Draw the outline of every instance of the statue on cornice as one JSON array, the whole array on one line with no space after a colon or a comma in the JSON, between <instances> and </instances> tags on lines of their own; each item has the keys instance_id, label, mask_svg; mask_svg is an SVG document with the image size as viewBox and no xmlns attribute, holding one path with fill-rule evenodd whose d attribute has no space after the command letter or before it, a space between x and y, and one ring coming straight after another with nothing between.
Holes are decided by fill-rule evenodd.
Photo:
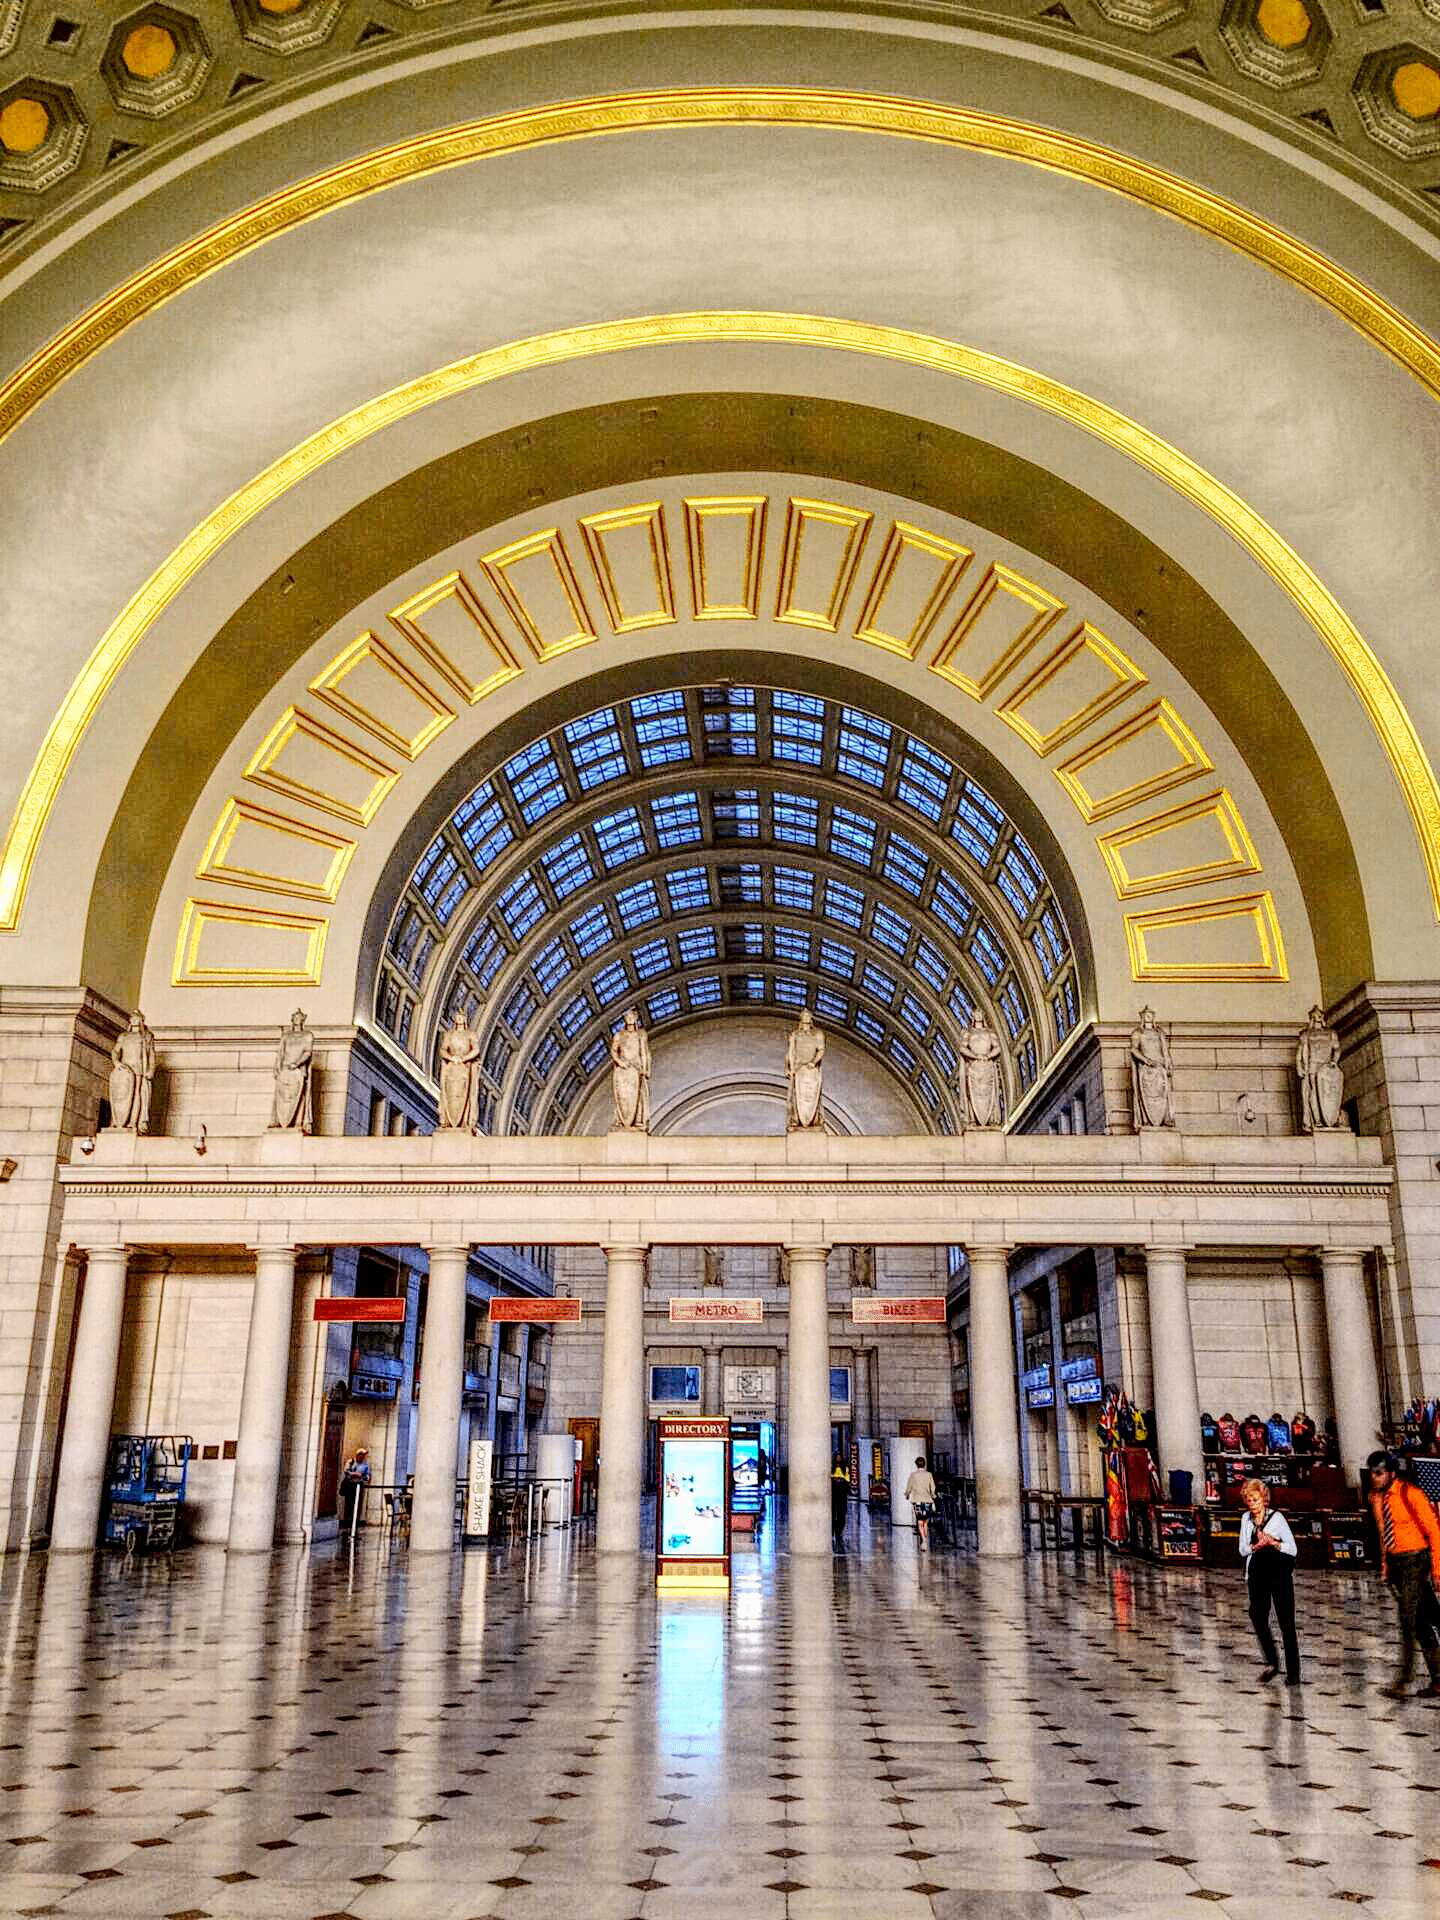
<instances>
[{"instance_id":1,"label":"statue on cornice","mask_svg":"<svg viewBox=\"0 0 1440 1920\"><path fill-rule=\"evenodd\" d=\"M477 1124L481 1050L479 1038L470 1026L464 1008L457 1008L452 1015L450 1027L443 1031L439 1043L439 1107L438 1130L475 1131Z\"/></svg>"},{"instance_id":2,"label":"statue on cornice","mask_svg":"<svg viewBox=\"0 0 1440 1920\"><path fill-rule=\"evenodd\" d=\"M108 1091L111 1129L142 1135L148 1131L150 1109L156 1061L154 1037L139 1011L135 1011L112 1047Z\"/></svg>"},{"instance_id":3,"label":"statue on cornice","mask_svg":"<svg viewBox=\"0 0 1440 1920\"><path fill-rule=\"evenodd\" d=\"M625 1013L623 1023L612 1036L610 1047L612 1070L613 1130L649 1132L651 1055L648 1039L640 1025L637 1011L632 1008Z\"/></svg>"},{"instance_id":4,"label":"statue on cornice","mask_svg":"<svg viewBox=\"0 0 1440 1920\"><path fill-rule=\"evenodd\" d=\"M307 1027L304 1011L297 1009L292 1015L289 1025L282 1030L274 1065L274 1090L269 1128L299 1132L307 1135L313 1132L313 1065L314 1039Z\"/></svg>"},{"instance_id":5,"label":"statue on cornice","mask_svg":"<svg viewBox=\"0 0 1440 1920\"><path fill-rule=\"evenodd\" d=\"M963 1061L963 1081L967 1126L979 1129L998 1128L1002 1123L1001 1077L1000 1070L1001 1044L982 1009L976 1008L957 1045Z\"/></svg>"},{"instance_id":6,"label":"statue on cornice","mask_svg":"<svg viewBox=\"0 0 1440 1920\"><path fill-rule=\"evenodd\" d=\"M1340 1128L1344 1083L1339 1061L1339 1037L1326 1024L1322 1008L1317 1005L1311 1008L1307 1025L1301 1029L1297 1039L1296 1066L1299 1088L1301 1130L1306 1133Z\"/></svg>"},{"instance_id":7,"label":"statue on cornice","mask_svg":"<svg viewBox=\"0 0 1440 1920\"><path fill-rule=\"evenodd\" d=\"M1132 1117L1135 1132L1175 1126L1173 1107L1173 1069L1168 1040L1151 1007L1141 1009L1137 1026L1131 1032L1129 1046L1131 1065Z\"/></svg>"},{"instance_id":8,"label":"statue on cornice","mask_svg":"<svg viewBox=\"0 0 1440 1920\"><path fill-rule=\"evenodd\" d=\"M798 1023L788 1037L785 1060L788 1087L787 1102L787 1131L823 1130L822 1106L822 1069L825 1050L825 1035L815 1027L812 1014L808 1008L800 1011Z\"/></svg>"}]
</instances>

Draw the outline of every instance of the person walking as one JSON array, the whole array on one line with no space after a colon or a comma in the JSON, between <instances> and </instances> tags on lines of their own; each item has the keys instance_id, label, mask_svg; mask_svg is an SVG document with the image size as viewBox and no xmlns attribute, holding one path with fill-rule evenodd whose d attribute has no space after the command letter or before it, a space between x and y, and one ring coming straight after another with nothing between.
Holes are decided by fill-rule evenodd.
<instances>
[{"instance_id":1,"label":"person walking","mask_svg":"<svg viewBox=\"0 0 1440 1920\"><path fill-rule=\"evenodd\" d=\"M354 1534L358 1521L360 1504L371 1478L368 1448L360 1447L346 1464L342 1478L343 1499L342 1532Z\"/></svg>"},{"instance_id":2,"label":"person walking","mask_svg":"<svg viewBox=\"0 0 1440 1920\"><path fill-rule=\"evenodd\" d=\"M1416 1644L1423 1650L1430 1677L1425 1695L1440 1698L1440 1640L1434 1622L1436 1608L1435 1589L1440 1586L1440 1518L1425 1491L1401 1478L1402 1461L1396 1454L1380 1449L1366 1460L1371 1482L1370 1501L1380 1535L1382 1577L1393 1591L1401 1637L1401 1663L1392 1682L1381 1690L1388 1698L1405 1698L1413 1673Z\"/></svg>"},{"instance_id":3,"label":"person walking","mask_svg":"<svg viewBox=\"0 0 1440 1920\"><path fill-rule=\"evenodd\" d=\"M843 1459L837 1455L834 1462L830 1485L832 1513L832 1533L834 1548L843 1552L845 1545L845 1532L848 1515L850 1488L849 1475Z\"/></svg>"},{"instance_id":4,"label":"person walking","mask_svg":"<svg viewBox=\"0 0 1440 1920\"><path fill-rule=\"evenodd\" d=\"M930 1518L936 1499L936 1482L927 1468L924 1455L916 1457L914 1469L908 1477L904 1490L904 1496L914 1511L920 1547L928 1548Z\"/></svg>"},{"instance_id":5,"label":"person walking","mask_svg":"<svg viewBox=\"0 0 1440 1920\"><path fill-rule=\"evenodd\" d=\"M1266 1662L1259 1678L1266 1683L1277 1676L1278 1662L1270 1621L1272 1607L1279 1626L1284 1653L1286 1685L1300 1684L1300 1659L1295 1626L1293 1571L1298 1549L1286 1517L1270 1506L1270 1490L1264 1482L1251 1478L1242 1483L1242 1496L1247 1509L1240 1522L1239 1553L1245 1565L1250 1619Z\"/></svg>"}]
</instances>

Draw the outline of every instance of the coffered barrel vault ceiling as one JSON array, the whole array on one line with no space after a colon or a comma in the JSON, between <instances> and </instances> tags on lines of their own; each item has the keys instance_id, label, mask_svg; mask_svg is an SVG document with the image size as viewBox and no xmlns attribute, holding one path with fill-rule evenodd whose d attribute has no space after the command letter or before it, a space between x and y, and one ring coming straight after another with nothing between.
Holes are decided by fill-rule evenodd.
<instances>
[{"instance_id":1,"label":"coffered barrel vault ceiling","mask_svg":"<svg viewBox=\"0 0 1440 1920\"><path fill-rule=\"evenodd\" d=\"M55 0L0 0L0 257L34 240L88 202L205 136L266 113L298 91L314 93L336 78L360 79L406 59L512 33L542 8L512 3L497 19L477 0L150 0L100 7ZM907 6L905 17L970 27L1119 68L1162 76L1167 85L1251 119L1266 131L1375 181L1424 219L1440 217L1440 7L1435 0L971 0L964 6ZM542 11L551 30L581 9L551 2Z\"/></svg>"}]
</instances>

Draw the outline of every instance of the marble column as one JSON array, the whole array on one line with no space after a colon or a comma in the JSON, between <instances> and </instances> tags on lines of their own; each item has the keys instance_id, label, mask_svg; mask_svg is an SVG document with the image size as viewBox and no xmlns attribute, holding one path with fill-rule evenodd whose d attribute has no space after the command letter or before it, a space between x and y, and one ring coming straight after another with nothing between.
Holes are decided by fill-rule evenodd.
<instances>
[{"instance_id":1,"label":"marble column","mask_svg":"<svg viewBox=\"0 0 1440 1920\"><path fill-rule=\"evenodd\" d=\"M832 1549L829 1484L830 1466L830 1361L826 1266L828 1249L822 1246L788 1246L789 1283L788 1372L789 1423L787 1448L789 1545L792 1555L830 1555Z\"/></svg>"},{"instance_id":2,"label":"marble column","mask_svg":"<svg viewBox=\"0 0 1440 1920\"><path fill-rule=\"evenodd\" d=\"M1009 1296L1006 1246L968 1247L970 1316L969 1343L971 1416L978 1515L978 1553L987 1558L1011 1557L1023 1553L1019 1498L1020 1476L1014 1335Z\"/></svg>"},{"instance_id":3,"label":"marble column","mask_svg":"<svg viewBox=\"0 0 1440 1920\"><path fill-rule=\"evenodd\" d=\"M1145 1249L1154 1406L1163 1493L1168 1497L1168 1474L1171 1469L1183 1469L1192 1475L1192 1495L1197 1500L1203 1497L1204 1469L1200 1432L1200 1408L1186 1272L1186 1255L1184 1247L1150 1246Z\"/></svg>"},{"instance_id":4,"label":"marble column","mask_svg":"<svg viewBox=\"0 0 1440 1920\"><path fill-rule=\"evenodd\" d=\"M607 1274L603 1339L596 1544L601 1553L635 1553L639 1548L644 1466L645 1423L644 1338L645 1247L640 1245L606 1246Z\"/></svg>"},{"instance_id":5,"label":"marble column","mask_svg":"<svg viewBox=\"0 0 1440 1920\"><path fill-rule=\"evenodd\" d=\"M411 1527L411 1551L451 1552L455 1542L455 1500L457 1451L462 1398L468 1245L428 1248L429 1265Z\"/></svg>"},{"instance_id":6,"label":"marble column","mask_svg":"<svg viewBox=\"0 0 1440 1920\"><path fill-rule=\"evenodd\" d=\"M87 1551L95 1547L109 1440L126 1291L127 1251L122 1245L88 1249L85 1280L74 1343L63 1442L58 1474L51 1539L51 1551Z\"/></svg>"},{"instance_id":7,"label":"marble column","mask_svg":"<svg viewBox=\"0 0 1440 1920\"><path fill-rule=\"evenodd\" d=\"M258 1247L241 1401L228 1541L230 1552L268 1551L274 1543L277 1498L287 1396L295 1281L295 1251L294 1247Z\"/></svg>"},{"instance_id":8,"label":"marble column","mask_svg":"<svg viewBox=\"0 0 1440 1920\"><path fill-rule=\"evenodd\" d=\"M1340 1445L1341 1463L1351 1484L1355 1484L1369 1452L1384 1444L1381 1432L1382 1419L1374 1340L1366 1291L1362 1253L1349 1249L1325 1248L1320 1252L1333 1400Z\"/></svg>"}]
</instances>

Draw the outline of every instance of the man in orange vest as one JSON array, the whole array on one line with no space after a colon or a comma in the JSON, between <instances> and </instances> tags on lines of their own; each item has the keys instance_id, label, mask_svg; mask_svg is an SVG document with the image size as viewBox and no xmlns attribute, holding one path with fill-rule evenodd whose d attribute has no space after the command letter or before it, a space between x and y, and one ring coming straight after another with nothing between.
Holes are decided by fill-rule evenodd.
<instances>
[{"instance_id":1,"label":"man in orange vest","mask_svg":"<svg viewBox=\"0 0 1440 1920\"><path fill-rule=\"evenodd\" d=\"M1366 1460L1372 1487L1370 1499L1380 1536L1382 1575L1394 1592L1402 1640L1401 1663L1393 1683L1382 1690L1390 1698L1404 1698L1412 1676L1417 1640L1424 1652L1431 1679L1426 1694L1440 1697L1440 1643L1434 1623L1436 1587L1440 1587L1440 1518L1425 1492L1400 1477L1401 1460L1393 1453L1378 1450Z\"/></svg>"}]
</instances>

